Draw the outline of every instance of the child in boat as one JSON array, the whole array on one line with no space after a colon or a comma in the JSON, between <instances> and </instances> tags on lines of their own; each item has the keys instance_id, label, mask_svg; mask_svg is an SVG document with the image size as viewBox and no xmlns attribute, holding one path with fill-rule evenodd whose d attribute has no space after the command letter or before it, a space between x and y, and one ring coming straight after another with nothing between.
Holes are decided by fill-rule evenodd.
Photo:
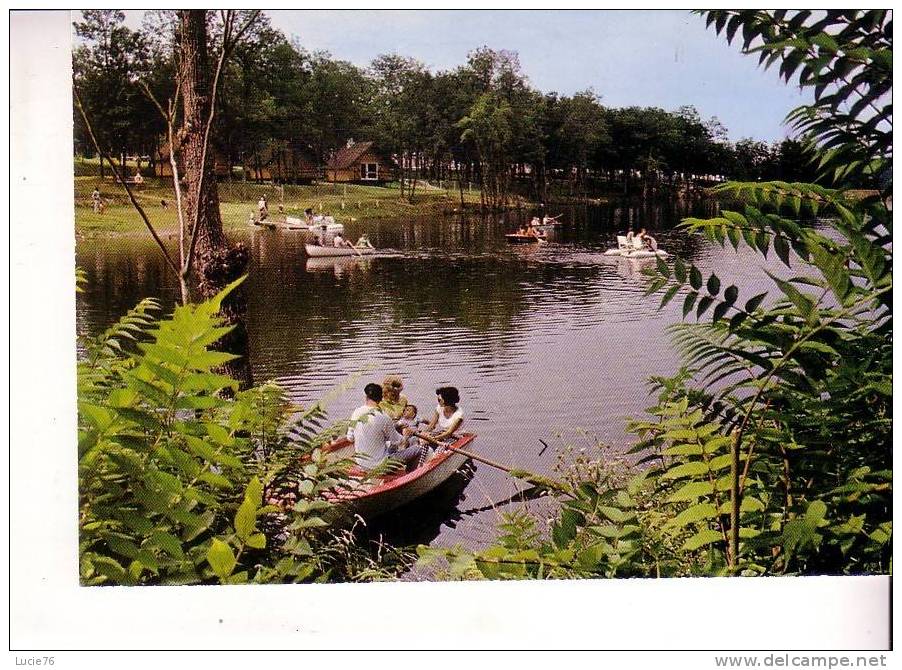
<instances>
[{"instance_id":1,"label":"child in boat","mask_svg":"<svg viewBox=\"0 0 902 670\"><path fill-rule=\"evenodd\" d=\"M418 419L417 416L418 411L416 406L412 404L407 404L404 409L401 418L397 421L398 430L402 430L404 428L409 428L416 430L420 424L427 423L425 419Z\"/></svg>"},{"instance_id":2,"label":"child in boat","mask_svg":"<svg viewBox=\"0 0 902 670\"><path fill-rule=\"evenodd\" d=\"M421 441L412 433L417 430L419 425L427 421L416 418L418 411L416 406L411 404L407 404L402 411L401 417L396 423L396 429L405 435L405 446L410 446L421 445Z\"/></svg>"}]
</instances>

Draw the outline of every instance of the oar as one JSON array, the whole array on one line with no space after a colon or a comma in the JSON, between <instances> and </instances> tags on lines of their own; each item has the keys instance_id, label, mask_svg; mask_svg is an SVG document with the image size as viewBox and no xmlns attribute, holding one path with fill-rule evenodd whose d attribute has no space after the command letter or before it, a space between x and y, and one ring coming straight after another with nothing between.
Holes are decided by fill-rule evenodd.
<instances>
[{"instance_id":1,"label":"oar","mask_svg":"<svg viewBox=\"0 0 902 670\"><path fill-rule=\"evenodd\" d=\"M472 459L503 471L514 477L525 481L535 486L542 487L572 495L572 488L567 484L524 470L510 467L468 450L464 450L448 445L441 445L446 448Z\"/></svg>"}]
</instances>

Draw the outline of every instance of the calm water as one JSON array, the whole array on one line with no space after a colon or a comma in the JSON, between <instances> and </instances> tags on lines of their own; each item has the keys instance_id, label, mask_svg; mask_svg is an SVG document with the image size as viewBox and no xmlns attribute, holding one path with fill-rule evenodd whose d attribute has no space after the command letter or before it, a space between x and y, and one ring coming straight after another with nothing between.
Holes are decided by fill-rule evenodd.
<instances>
[{"instance_id":1,"label":"calm water","mask_svg":"<svg viewBox=\"0 0 902 670\"><path fill-rule=\"evenodd\" d=\"M560 446L566 443L585 448L597 438L619 452L627 446L626 417L639 415L651 404L646 385L648 376L674 373L679 362L664 328L680 319L680 298L658 312L659 298L642 296L649 280L640 272L654 260L627 260L602 255L628 223L647 227L665 249L743 287L760 282L760 256L726 251L673 229L679 218L693 212L675 207L607 206L567 211L564 225L545 246L511 247L502 237L520 222L517 213L498 218L437 218L347 224L350 239L366 231L377 248L394 250L375 258L305 259L302 232L251 230L233 236L248 242L254 253L248 291L252 366L256 381L275 379L301 404L320 398L360 370L367 370L357 386L395 372L403 376L408 397L427 418L435 406L434 387L451 384L460 388L466 430L478 433L477 450L493 459L545 473L551 472ZM476 548L491 538L501 513L532 502L507 502L523 485L486 466L479 466L421 503L379 524L397 542L463 543ZM79 331L96 334L144 296L157 296L172 305L177 285L164 267L155 248L142 237L79 242L76 261L88 273L88 288L79 298ZM330 406L331 416L342 419L363 401L361 390L340 395Z\"/></svg>"}]
</instances>

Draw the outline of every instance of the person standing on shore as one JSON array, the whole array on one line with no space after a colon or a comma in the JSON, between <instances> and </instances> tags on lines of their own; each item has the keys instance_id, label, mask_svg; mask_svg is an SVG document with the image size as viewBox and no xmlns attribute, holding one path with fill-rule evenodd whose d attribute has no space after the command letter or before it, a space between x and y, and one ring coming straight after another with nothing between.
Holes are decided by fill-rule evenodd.
<instances>
[{"instance_id":1,"label":"person standing on shore","mask_svg":"<svg viewBox=\"0 0 902 670\"><path fill-rule=\"evenodd\" d=\"M100 188L96 186L91 196L93 205L93 209L94 213L101 214L103 213L103 203L99 189Z\"/></svg>"}]
</instances>

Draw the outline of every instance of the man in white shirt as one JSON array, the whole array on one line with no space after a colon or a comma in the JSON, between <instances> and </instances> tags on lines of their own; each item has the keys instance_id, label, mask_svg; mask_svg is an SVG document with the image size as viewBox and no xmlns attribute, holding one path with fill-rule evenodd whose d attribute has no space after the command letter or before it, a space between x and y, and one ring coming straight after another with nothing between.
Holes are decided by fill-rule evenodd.
<instances>
[{"instance_id":1,"label":"man in white shirt","mask_svg":"<svg viewBox=\"0 0 902 670\"><path fill-rule=\"evenodd\" d=\"M371 382L364 387L366 403L353 411L351 418L352 423L349 428L347 438L354 442L359 467L369 470L377 466L387 458L402 461L406 464L416 462L420 455L420 447L417 445L398 450L404 442L409 429L405 429L403 435L397 431L392 419L379 408L382 397L382 386Z\"/></svg>"}]
</instances>

